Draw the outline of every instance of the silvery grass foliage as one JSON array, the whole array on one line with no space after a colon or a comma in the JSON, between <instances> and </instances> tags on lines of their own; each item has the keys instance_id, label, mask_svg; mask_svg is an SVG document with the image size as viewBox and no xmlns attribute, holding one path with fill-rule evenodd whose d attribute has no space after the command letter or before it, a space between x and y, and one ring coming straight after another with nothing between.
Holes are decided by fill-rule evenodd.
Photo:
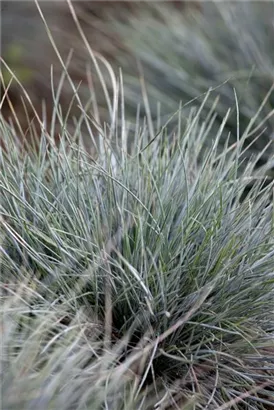
<instances>
[{"instance_id":1,"label":"silvery grass foliage","mask_svg":"<svg viewBox=\"0 0 274 410\"><path fill-rule=\"evenodd\" d=\"M206 91L211 87L214 91L207 103L204 115L211 109L214 98L218 96L219 100L216 110L220 124L229 107L234 107L225 125L231 131L232 137L237 138L237 117L234 101L234 89L236 89L240 108L240 128L242 132L258 110L263 100L267 97L267 102L257 119L256 125L261 133L260 137L248 152L248 154L262 150L269 141L273 141L274 131L273 113L274 103L272 86L274 78L274 50L273 46L274 30L274 2L249 1L239 2L222 1L218 2L200 2L200 13L190 8L183 12L171 8L168 12L165 8L151 2L151 12L145 9L143 19L138 16L130 19L130 23L115 22L117 29L140 64L139 72L143 74L146 81L147 94L151 97L150 111L155 118L160 109L163 117L176 110L179 101L186 102L200 95L202 100ZM139 80L133 66L129 65L129 59L120 53L117 57L124 69L124 76L126 84L125 93L133 108L140 94ZM264 163L273 152L272 145L260 160ZM267 123L260 123L268 115ZM252 140L254 134L249 136L247 143Z\"/></svg>"},{"instance_id":2,"label":"silvery grass foliage","mask_svg":"<svg viewBox=\"0 0 274 410\"><path fill-rule=\"evenodd\" d=\"M149 112L143 122L137 115L134 140L128 152L128 130L134 127L126 122L122 83L117 84L110 122L99 140L97 156L91 156L85 151L81 142L81 127L76 124L74 132L68 129L55 100L55 117L49 130L44 130L44 119L40 118L40 145L37 152L24 153L14 142L14 128L1 118L1 134L5 148L1 150L0 164L1 220L1 399L4 410L95 409L131 410L140 409L270 409L274 400L274 337L273 214L272 184L264 184L266 167L259 171L253 167L260 155L244 162L247 150L243 146L253 122L241 133L239 128L237 143L231 143L226 127L229 111L216 131L214 108L208 116L204 112L210 91L198 109L193 108L187 114L181 106L169 121L177 120L177 125L170 134L168 124L155 130ZM54 144L55 126L58 121L62 131L59 145ZM90 131L94 124L88 113L83 110L83 120ZM223 136L227 141L220 154L218 147ZM210 147L207 141L214 131L214 140ZM247 194L246 187L251 183L252 187Z\"/></svg>"}]
</instances>

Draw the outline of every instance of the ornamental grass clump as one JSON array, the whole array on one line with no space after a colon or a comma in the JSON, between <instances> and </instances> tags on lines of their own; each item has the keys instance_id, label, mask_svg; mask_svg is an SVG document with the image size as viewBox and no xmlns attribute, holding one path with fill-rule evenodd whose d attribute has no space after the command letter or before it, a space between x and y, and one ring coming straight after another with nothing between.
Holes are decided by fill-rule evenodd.
<instances>
[{"instance_id":1,"label":"ornamental grass clump","mask_svg":"<svg viewBox=\"0 0 274 410\"><path fill-rule=\"evenodd\" d=\"M0 157L1 227L1 377L2 405L5 410L106 409L118 410L181 409L272 409L274 400L274 287L273 184L265 179L268 163L259 170L254 167L262 153L247 160L244 142L253 128L254 118L242 132L238 127L238 141L232 143L226 127L229 111L224 116L221 124L217 125L214 107L208 115L203 114L211 94L209 90L200 106L186 111L181 105L163 127L155 128L148 111L145 118L136 117L136 124L126 121L122 81L116 84L110 121L100 132L96 155L91 155L83 148L80 123L70 132L55 100L55 117L49 130L45 130L43 117L39 122L40 145L37 150L22 151L14 142L15 129L1 117L1 132L4 142ZM83 109L83 120L88 130L92 130L93 120ZM59 122L61 132L59 144L54 143L55 123ZM220 151L219 144L225 137L226 143ZM235 92L235 106L237 111L237 96Z\"/></svg>"}]
</instances>

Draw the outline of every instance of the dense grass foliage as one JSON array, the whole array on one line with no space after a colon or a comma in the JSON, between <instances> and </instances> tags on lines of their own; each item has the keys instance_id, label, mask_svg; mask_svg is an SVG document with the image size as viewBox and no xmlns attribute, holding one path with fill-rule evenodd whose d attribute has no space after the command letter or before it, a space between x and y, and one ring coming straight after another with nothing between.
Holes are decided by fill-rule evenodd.
<instances>
[{"instance_id":1,"label":"dense grass foliage","mask_svg":"<svg viewBox=\"0 0 274 410\"><path fill-rule=\"evenodd\" d=\"M252 45L263 33L262 25L251 33L249 23L255 16L256 4L249 8L243 3L240 9L249 16L247 21L237 14L237 22L229 6L209 6L218 30L219 46L207 18L196 15L196 25L175 26L176 14L161 17L169 24L150 23L149 10L161 14L161 7L147 9L146 42L127 26L119 25L125 39L132 42L146 79L131 71L130 60L124 61L122 71L115 73L108 62L88 48L88 40L78 27L94 69L86 72L89 79L97 76L102 89L98 101L105 101L107 122L100 121L99 110L92 87L86 87L84 96L59 55L63 71L56 88L51 71L51 116L43 103L41 111L37 110L22 82L20 87L33 110L35 122L30 118L24 149L20 143L24 132L16 122L18 111L13 109L13 124L0 113L0 197L1 375L1 403L4 410L109 410L188 410L269 410L274 408L274 267L273 159L271 142L273 94L271 75L271 54L265 54L264 64L257 58L259 70L253 77L250 68L258 49ZM237 40L240 34L226 34L235 26L221 23L227 21L230 11L233 25L244 21L243 30L253 53ZM73 97L67 106L77 105L81 115L72 119L70 110L65 111L60 94L65 83ZM4 63L5 76L20 84L21 79ZM268 17L267 9L259 8L258 15ZM243 68L242 77L234 72Z\"/></svg>"},{"instance_id":2,"label":"dense grass foliage","mask_svg":"<svg viewBox=\"0 0 274 410\"><path fill-rule=\"evenodd\" d=\"M215 409L236 408L271 409L274 379L273 366L273 270L274 262L272 184L265 186L264 170L256 173L253 162L246 161L244 172L238 170L245 156L242 138L235 145L228 142L220 155L218 148L222 135L227 133L225 117L210 149L206 140L214 128L214 114L203 120L205 100L199 110L194 110L185 118L183 109L177 112L177 131L168 136L167 128L162 128L151 141L147 125L136 127L136 138L130 155L122 148L127 145L126 122L118 137L115 149L109 148L106 139L96 160L92 159L65 128L58 148L47 133L42 134L40 149L37 154L27 155L12 145L12 129L2 120L1 128L8 151L1 151L1 278L2 300L1 306L3 347L1 352L3 405L5 409L160 409L175 408ZM249 192L244 192L251 181L253 185Z\"/></svg>"}]
</instances>

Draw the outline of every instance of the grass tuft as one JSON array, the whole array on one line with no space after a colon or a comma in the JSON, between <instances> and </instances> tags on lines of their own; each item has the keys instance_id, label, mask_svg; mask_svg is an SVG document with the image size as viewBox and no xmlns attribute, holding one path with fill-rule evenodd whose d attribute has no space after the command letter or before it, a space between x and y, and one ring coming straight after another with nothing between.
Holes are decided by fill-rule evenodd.
<instances>
[{"instance_id":1,"label":"grass tuft","mask_svg":"<svg viewBox=\"0 0 274 410\"><path fill-rule=\"evenodd\" d=\"M122 135L119 127L113 130L114 148L107 143L109 134L105 134L101 148L94 159L65 127L59 145L52 144L51 135L40 130L42 136L38 152L24 154L17 146L1 151L1 306L3 349L1 354L3 403L5 409L103 409L148 409L189 408L210 409L241 408L268 409L273 401L273 328L274 260L272 183L265 184L264 170L255 170L255 162L246 158L242 138L219 151L219 144L226 131L226 116L210 147L207 138L216 128L214 112L203 120L203 110L210 95L210 91L199 109L193 109L186 118L181 108L172 116L177 125L171 134L166 126L160 128L151 141L148 121L135 129L135 140L129 143L125 118ZM11 147L12 128L1 119L5 147ZM75 126L76 139L81 142L80 127ZM132 149L128 152L122 148L129 145ZM121 95L116 95L123 107Z\"/></svg>"},{"instance_id":2,"label":"grass tuft","mask_svg":"<svg viewBox=\"0 0 274 410\"><path fill-rule=\"evenodd\" d=\"M200 409L205 410L245 409L262 410L273 409L274 395L274 258L273 179L267 175L273 164L266 144L260 149L254 148L261 135L260 125L269 122L272 87L255 111L242 110L242 94L232 85L228 108L211 84L204 84L203 96L193 93L194 103L174 104L171 116L155 115L146 81L141 78L144 114L140 108L132 119L126 74L122 70L117 78L108 62L88 49L100 81L108 112L108 121L102 122L90 113L90 106L96 111L96 97L92 94L89 102L84 101L67 68L71 56L64 62L60 56L63 72L56 90L53 69L51 73L52 104L53 110L51 117L42 103L42 115L32 106L35 122L29 117L29 132L32 137L26 141L24 133L16 124L17 110L12 110L14 122L7 122L0 113L0 128L2 147L0 151L0 190L1 262L0 267L1 305L1 387L3 408L7 410L89 409L138 410ZM60 98L64 81L70 86L73 95L70 107L76 101L82 115L71 122L69 109L64 111ZM32 102L19 78L5 65L11 80L18 82L30 106ZM109 93L105 70L113 83ZM27 150L22 148L20 141L29 145ZM261 167L256 166L262 157Z\"/></svg>"}]
</instances>

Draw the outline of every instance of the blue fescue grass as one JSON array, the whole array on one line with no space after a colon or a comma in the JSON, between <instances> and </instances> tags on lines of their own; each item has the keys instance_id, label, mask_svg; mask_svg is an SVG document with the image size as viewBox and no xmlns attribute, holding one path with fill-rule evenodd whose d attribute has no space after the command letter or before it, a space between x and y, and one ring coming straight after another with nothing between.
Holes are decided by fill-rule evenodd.
<instances>
[{"instance_id":1,"label":"blue fescue grass","mask_svg":"<svg viewBox=\"0 0 274 410\"><path fill-rule=\"evenodd\" d=\"M178 124L170 134L167 126L160 128L151 140L151 131L145 122L135 130L135 139L128 144L127 121L117 108L114 117L122 123L122 129L113 127L112 138L117 143L110 147L107 133L96 155L91 156L65 127L59 145L54 144L51 135L45 131L41 120L41 141L38 151L26 154L12 144L12 128L1 118L1 128L6 150L1 150L1 206L2 370L2 400L5 409L166 409L170 408L193 409L268 409L273 401L274 370L273 365L273 268L274 264L272 183L266 184L265 172L268 166L259 171L255 169L256 158L247 159L243 140L246 134L240 135L237 143L230 143L225 126L227 119L226 115L210 147L207 138L216 130L214 112L204 120L203 111L210 93L198 109L194 109L186 116L181 108L174 115ZM219 145L225 133L227 145L219 151ZM84 121L93 122L86 114ZM122 106L125 102L118 94ZM130 145L130 152L123 149Z\"/></svg>"},{"instance_id":2,"label":"blue fescue grass","mask_svg":"<svg viewBox=\"0 0 274 410\"><path fill-rule=\"evenodd\" d=\"M18 129L0 117L1 149L0 155L1 291L1 398L4 409L65 409L162 410L171 408L212 410L237 409L271 410L274 400L274 321L273 180L266 176L273 165L268 142L254 148L262 135L257 119L263 128L269 121L271 91L248 116L239 101L239 88L233 86L229 107L217 98L211 84L206 83L202 93L187 95L195 100L186 104L173 101L173 115L155 114L148 90L152 83L141 80L144 105L144 117L138 109L134 121L129 113L130 99L123 77L128 81L128 73L120 73L118 80L107 62L101 58L112 84L112 90L108 91L107 82L94 53L89 49L89 54L101 83L109 118L106 124L91 116L90 107L97 111L93 94L86 104L68 72L66 63L60 59L64 72L55 91L52 70L53 118L33 112L37 122L31 127L28 150L21 149ZM72 123L68 112L63 112L59 96L65 80L70 86L82 115ZM31 142L38 138L39 142L35 150ZM255 165L263 158L260 169ZM14 81L19 80L8 70Z\"/></svg>"}]
</instances>

